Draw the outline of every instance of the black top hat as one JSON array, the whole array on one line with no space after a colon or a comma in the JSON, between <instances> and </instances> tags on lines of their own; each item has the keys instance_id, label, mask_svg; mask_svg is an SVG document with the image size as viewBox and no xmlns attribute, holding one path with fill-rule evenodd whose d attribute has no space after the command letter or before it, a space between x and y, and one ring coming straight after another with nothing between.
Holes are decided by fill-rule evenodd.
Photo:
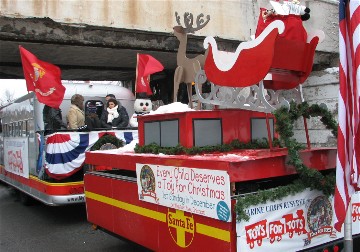
<instances>
[{"instance_id":1,"label":"black top hat","mask_svg":"<svg viewBox=\"0 0 360 252\"><path fill-rule=\"evenodd\" d=\"M140 93L136 93L136 99L150 99L150 97L145 93L147 92L142 92Z\"/></svg>"}]
</instances>

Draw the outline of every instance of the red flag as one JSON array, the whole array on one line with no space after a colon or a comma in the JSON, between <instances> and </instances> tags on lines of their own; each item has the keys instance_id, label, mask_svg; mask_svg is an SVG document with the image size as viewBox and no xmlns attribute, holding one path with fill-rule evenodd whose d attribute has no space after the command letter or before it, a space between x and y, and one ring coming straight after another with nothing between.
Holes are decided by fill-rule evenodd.
<instances>
[{"instance_id":1,"label":"red flag","mask_svg":"<svg viewBox=\"0 0 360 252\"><path fill-rule=\"evenodd\" d=\"M334 199L334 206L336 218L335 223L336 230L340 231L345 218L347 209L351 200L351 197L354 192L360 189L360 157L359 148L360 144L359 113L360 73L359 69L360 57L360 37L358 32L360 28L360 1L348 0L341 0L339 4L339 51L340 55L339 74L340 83L339 108L338 148L336 174L336 185Z\"/></svg>"},{"instance_id":2,"label":"red flag","mask_svg":"<svg viewBox=\"0 0 360 252\"><path fill-rule=\"evenodd\" d=\"M34 91L39 101L40 102L54 108L59 108L64 96L65 91L65 87L61 84L61 72L60 68L54 65L40 60L34 55L22 47L19 47L21 57L24 74L28 91Z\"/></svg>"},{"instance_id":3,"label":"red flag","mask_svg":"<svg viewBox=\"0 0 360 252\"><path fill-rule=\"evenodd\" d=\"M150 55L144 54L137 54L137 58L136 79L136 83L135 92L138 93L145 93L150 96L152 93L149 82L150 80L150 75L154 73L162 71L164 68L162 64L160 62Z\"/></svg>"}]
</instances>

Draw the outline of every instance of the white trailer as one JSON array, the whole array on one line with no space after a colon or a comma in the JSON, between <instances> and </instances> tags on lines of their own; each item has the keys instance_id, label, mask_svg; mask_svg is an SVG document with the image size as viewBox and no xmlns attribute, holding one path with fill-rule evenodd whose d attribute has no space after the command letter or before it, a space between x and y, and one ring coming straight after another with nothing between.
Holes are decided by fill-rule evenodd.
<instances>
[{"instance_id":1,"label":"white trailer","mask_svg":"<svg viewBox=\"0 0 360 252\"><path fill-rule=\"evenodd\" d=\"M32 92L21 97L0 110L1 128L0 145L1 149L0 160L0 180L19 190L22 200L27 203L34 198L48 205L60 205L84 202L83 175L85 171L83 163L85 158L85 152L98 143L106 136L111 136L120 143L126 144L137 138L137 128L111 129L101 129L94 131L81 132L74 130L61 130L49 135L44 135L43 109L44 105L37 100L35 93ZM126 109L130 117L134 111L133 106L135 98L132 92L126 88L111 84L63 83L66 88L64 98L60 106L64 123L66 123L66 114L70 107L72 95L77 94L84 96L85 104L85 112L89 109L95 107L99 117L104 107L106 94L114 94L117 99Z\"/></svg>"}]
</instances>

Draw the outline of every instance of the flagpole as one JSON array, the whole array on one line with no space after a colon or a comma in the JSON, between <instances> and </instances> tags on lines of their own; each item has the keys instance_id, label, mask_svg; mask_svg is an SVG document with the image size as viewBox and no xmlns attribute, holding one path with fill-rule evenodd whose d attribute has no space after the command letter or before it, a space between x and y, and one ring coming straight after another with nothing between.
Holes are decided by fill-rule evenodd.
<instances>
[{"instance_id":1,"label":"flagpole","mask_svg":"<svg viewBox=\"0 0 360 252\"><path fill-rule=\"evenodd\" d=\"M347 210L347 211L344 224L344 252L353 252L353 248L352 229L352 221L351 200Z\"/></svg>"},{"instance_id":2,"label":"flagpole","mask_svg":"<svg viewBox=\"0 0 360 252\"><path fill-rule=\"evenodd\" d=\"M136 72L135 84L134 93L136 99L137 86L138 74L138 67L139 57L139 53L137 53L137 57Z\"/></svg>"}]
</instances>

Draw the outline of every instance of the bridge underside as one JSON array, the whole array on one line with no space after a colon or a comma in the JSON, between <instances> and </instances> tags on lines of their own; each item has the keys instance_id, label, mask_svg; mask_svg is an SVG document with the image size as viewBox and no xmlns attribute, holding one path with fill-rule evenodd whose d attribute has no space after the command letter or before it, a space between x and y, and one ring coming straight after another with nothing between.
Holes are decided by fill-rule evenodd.
<instances>
[{"instance_id":1,"label":"bridge underside","mask_svg":"<svg viewBox=\"0 0 360 252\"><path fill-rule=\"evenodd\" d=\"M163 64L167 73L171 75L176 67L176 57L178 42L175 36L169 33L160 33L104 27L81 25L72 25L59 23L47 18L16 18L0 17L0 79L22 79L23 75L18 46L22 46L36 55L40 59L54 64L62 68L62 80L96 80L123 81L135 79L136 71L136 53L144 53L152 55ZM189 58L204 52L202 44L205 37L189 36L187 49ZM334 65L333 55L329 53L317 53L315 60L315 68L320 69ZM235 51L239 41L218 39L219 50Z\"/></svg>"}]
</instances>

